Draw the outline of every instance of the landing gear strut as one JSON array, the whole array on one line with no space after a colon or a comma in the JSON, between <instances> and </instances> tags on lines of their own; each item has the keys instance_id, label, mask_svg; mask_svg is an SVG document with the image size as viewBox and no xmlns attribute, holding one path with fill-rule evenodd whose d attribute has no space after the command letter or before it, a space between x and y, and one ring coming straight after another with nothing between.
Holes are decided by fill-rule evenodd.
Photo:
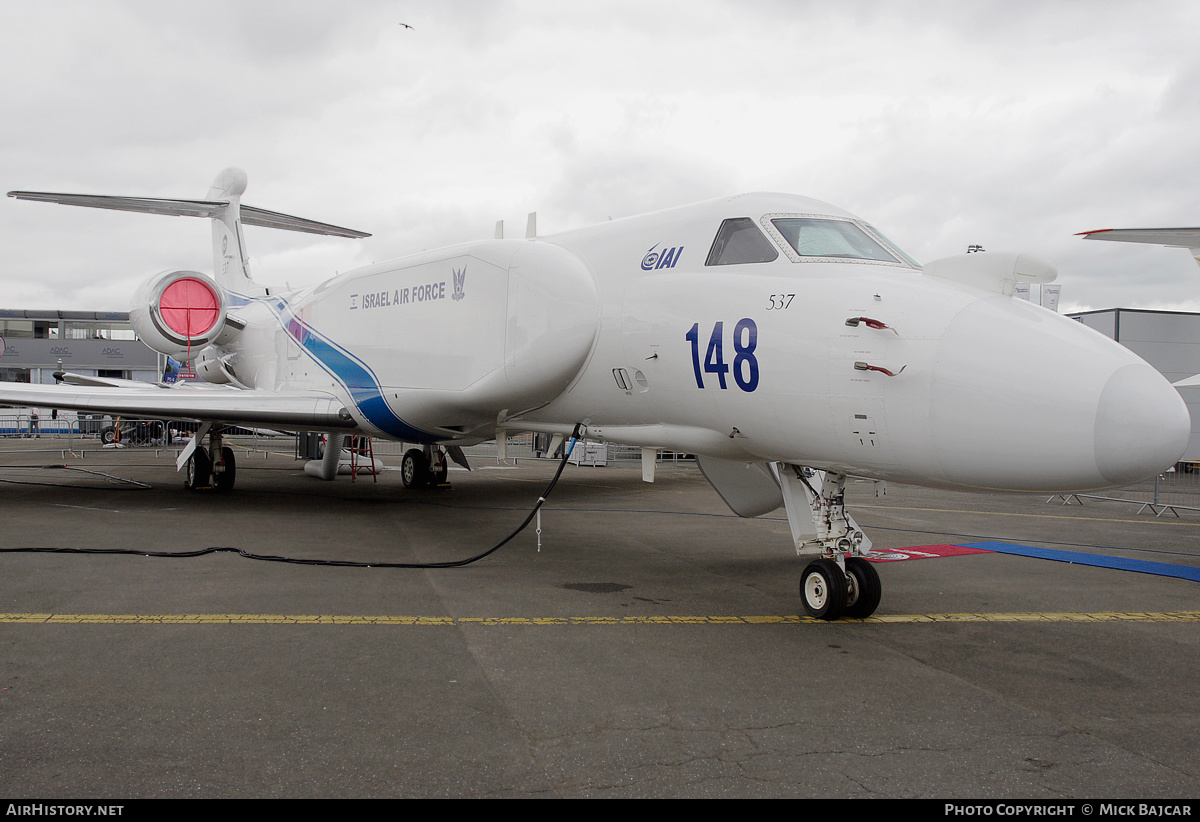
<instances>
[{"instance_id":1,"label":"landing gear strut","mask_svg":"<svg viewBox=\"0 0 1200 822\"><path fill-rule=\"evenodd\" d=\"M816 619L833 620L843 616L863 619L875 612L881 598L881 583L875 568L862 557L870 551L871 542L845 510L844 499L845 475L818 471L790 464L774 464L772 469L780 485L797 554L819 556L806 566L801 576L800 595L806 612Z\"/></svg>"},{"instance_id":2,"label":"landing gear strut","mask_svg":"<svg viewBox=\"0 0 1200 822\"><path fill-rule=\"evenodd\" d=\"M447 452L439 446L426 445L421 449L409 449L403 456L401 466L401 478L405 488L432 488L445 484L448 473Z\"/></svg>"}]
</instances>

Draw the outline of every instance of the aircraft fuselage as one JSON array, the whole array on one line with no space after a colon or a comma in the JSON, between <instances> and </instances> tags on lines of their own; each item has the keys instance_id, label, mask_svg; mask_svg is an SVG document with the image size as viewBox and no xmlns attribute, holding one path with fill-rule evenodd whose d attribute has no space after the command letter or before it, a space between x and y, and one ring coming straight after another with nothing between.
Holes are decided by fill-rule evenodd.
<instances>
[{"instance_id":1,"label":"aircraft fuselage","mask_svg":"<svg viewBox=\"0 0 1200 822\"><path fill-rule=\"evenodd\" d=\"M1166 468L1182 453L1191 429L1185 404L1163 377L1126 349L1081 324L991 288L924 273L899 252L884 260L797 254L773 228L817 217L869 227L826 203L782 195L746 195L622 220L544 238L469 243L348 272L310 291L252 299L233 312L248 325L235 342L221 350L246 386L279 390L327 390L343 402L363 431L412 442L476 442L508 429L565 433L582 421L591 437L748 462L784 462L859 476L945 487L1051 491L1119 486ZM745 217L777 246L774 260L711 265L715 238L728 221Z\"/></svg>"}]
</instances>

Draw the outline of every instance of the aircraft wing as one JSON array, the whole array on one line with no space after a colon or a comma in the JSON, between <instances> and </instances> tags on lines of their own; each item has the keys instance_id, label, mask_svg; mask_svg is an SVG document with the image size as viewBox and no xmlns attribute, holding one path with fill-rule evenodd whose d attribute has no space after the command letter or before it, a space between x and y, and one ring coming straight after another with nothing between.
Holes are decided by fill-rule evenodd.
<instances>
[{"instance_id":1,"label":"aircraft wing","mask_svg":"<svg viewBox=\"0 0 1200 822\"><path fill-rule=\"evenodd\" d=\"M185 384L174 387L164 387L147 383L109 387L97 385L39 385L15 383L0 383L0 404L66 409L131 418L160 419L178 419L246 424L267 424L279 427L315 430L354 428L356 423L340 401L330 394L316 391L280 392L219 387L201 387Z\"/></svg>"},{"instance_id":2,"label":"aircraft wing","mask_svg":"<svg viewBox=\"0 0 1200 822\"><path fill-rule=\"evenodd\" d=\"M1085 239L1154 244L1173 247L1196 248L1200 247L1200 228L1150 228L1146 229L1108 229L1084 232L1077 234Z\"/></svg>"}]
</instances>

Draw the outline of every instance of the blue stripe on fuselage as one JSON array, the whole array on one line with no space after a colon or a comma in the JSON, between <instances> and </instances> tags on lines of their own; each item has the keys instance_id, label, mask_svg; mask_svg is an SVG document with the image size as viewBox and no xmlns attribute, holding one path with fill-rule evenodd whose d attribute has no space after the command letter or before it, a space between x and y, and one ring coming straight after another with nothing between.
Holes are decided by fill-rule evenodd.
<instances>
[{"instance_id":1,"label":"blue stripe on fuselage","mask_svg":"<svg viewBox=\"0 0 1200 822\"><path fill-rule=\"evenodd\" d=\"M260 299L274 312L284 331L299 345L328 373L342 384L349 394L354 405L373 426L390 436L407 442L420 443L433 442L444 438L421 431L410 425L397 416L385 400L379 381L367 365L344 349L324 337L309 325L298 318L287 301L277 296Z\"/></svg>"}]
</instances>

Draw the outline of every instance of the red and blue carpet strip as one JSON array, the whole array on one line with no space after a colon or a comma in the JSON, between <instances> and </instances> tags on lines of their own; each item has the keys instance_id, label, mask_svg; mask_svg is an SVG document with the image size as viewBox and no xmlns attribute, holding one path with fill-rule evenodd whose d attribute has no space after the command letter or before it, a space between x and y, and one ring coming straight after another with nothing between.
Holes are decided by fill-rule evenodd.
<instances>
[{"instance_id":1,"label":"red and blue carpet strip","mask_svg":"<svg viewBox=\"0 0 1200 822\"><path fill-rule=\"evenodd\" d=\"M1200 582L1200 567L1189 566L1112 556L991 541L969 543L934 545L872 551L870 558L875 561L884 562L941 557L990 552L1000 553L1074 564L1184 579Z\"/></svg>"}]
</instances>

